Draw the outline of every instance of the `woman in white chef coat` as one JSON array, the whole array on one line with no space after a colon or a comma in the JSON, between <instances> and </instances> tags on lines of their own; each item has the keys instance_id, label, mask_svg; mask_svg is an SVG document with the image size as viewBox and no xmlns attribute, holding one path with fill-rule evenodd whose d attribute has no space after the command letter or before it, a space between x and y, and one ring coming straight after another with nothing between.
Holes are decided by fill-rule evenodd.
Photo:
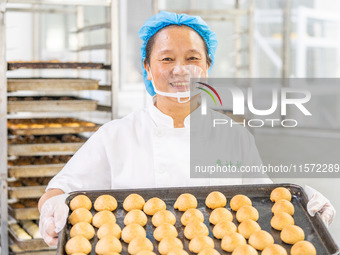
<instances>
[{"instance_id":1,"label":"woman in white chef coat","mask_svg":"<svg viewBox=\"0 0 340 255\"><path fill-rule=\"evenodd\" d=\"M183 76L188 73L194 76L206 77L213 63L217 44L216 36L200 17L165 12L161 12L148 19L138 34L143 41L141 49L144 81L148 92L153 96L154 103L148 108L134 112L121 119L114 120L102 126L78 151L61 171L51 180L39 202L40 218L40 232L48 245L53 246L57 245L57 233L61 231L67 219L68 211L65 201L68 192L80 190L91 190L141 188L170 187L204 185L258 183L271 183L269 178L255 179L232 178L228 179L190 179L190 108L195 110L192 103L197 101L198 106L197 95L191 98L188 85L183 80ZM248 165L260 165L261 161L252 136L246 129L240 126L236 126L218 137L224 141L235 141L228 144L226 150L231 152L233 161L241 161ZM330 221L335 213L327 200L322 206L326 221ZM209 114L219 116L216 112L209 111Z\"/></svg>"}]
</instances>

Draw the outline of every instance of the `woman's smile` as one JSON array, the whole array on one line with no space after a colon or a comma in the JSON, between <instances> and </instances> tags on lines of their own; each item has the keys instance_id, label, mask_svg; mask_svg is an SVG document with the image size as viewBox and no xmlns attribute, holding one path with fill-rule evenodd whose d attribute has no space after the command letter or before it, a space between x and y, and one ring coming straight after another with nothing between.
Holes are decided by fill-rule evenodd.
<instances>
[{"instance_id":1,"label":"woman's smile","mask_svg":"<svg viewBox=\"0 0 340 255\"><path fill-rule=\"evenodd\" d=\"M176 89L176 91L181 92L189 91L190 89L190 83L186 81L184 82L172 82L168 83L170 84L172 88Z\"/></svg>"}]
</instances>

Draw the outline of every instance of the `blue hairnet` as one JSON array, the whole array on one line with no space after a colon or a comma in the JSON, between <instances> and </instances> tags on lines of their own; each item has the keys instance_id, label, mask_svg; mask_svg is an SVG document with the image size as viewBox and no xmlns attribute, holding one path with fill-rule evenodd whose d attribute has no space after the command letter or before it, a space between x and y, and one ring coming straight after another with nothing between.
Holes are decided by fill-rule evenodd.
<instances>
[{"instance_id":1,"label":"blue hairnet","mask_svg":"<svg viewBox=\"0 0 340 255\"><path fill-rule=\"evenodd\" d=\"M152 82L147 79L147 73L143 65L143 62L146 56L146 46L150 38L155 34L161 29L167 26L172 25L185 25L190 27L193 29L204 39L208 49L208 54L212 60L209 72L215 60L215 54L217 46L217 41L216 34L210 30L210 29L200 16L192 16L185 14L178 14L170 12L162 11L155 15L154 15L147 20L142 27L139 32L139 36L143 41L141 48L141 58L143 73L143 77L146 89L151 96L153 96L156 94L152 86Z\"/></svg>"}]
</instances>

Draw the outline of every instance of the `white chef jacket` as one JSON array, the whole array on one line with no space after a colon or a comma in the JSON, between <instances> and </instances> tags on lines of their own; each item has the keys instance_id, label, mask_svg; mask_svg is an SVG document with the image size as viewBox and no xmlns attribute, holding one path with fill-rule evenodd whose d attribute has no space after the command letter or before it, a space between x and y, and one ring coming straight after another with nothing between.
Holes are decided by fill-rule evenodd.
<instances>
[{"instance_id":1,"label":"white chef jacket","mask_svg":"<svg viewBox=\"0 0 340 255\"><path fill-rule=\"evenodd\" d=\"M190 178L190 114L184 119L184 128L174 128L173 119L162 112L152 104L150 107L132 113L121 119L111 121L105 124L96 132L90 138L75 154L60 172L51 180L46 189L57 188L62 190L66 193L82 190L128 189L137 188L176 187L219 185L232 185L250 183L271 183L270 178L206 178L200 179ZM234 160L240 160L248 165L258 165L262 163L256 147L253 136L242 126L236 126L223 133L223 137L217 138L233 142L228 149L233 156ZM217 118L227 118L227 116L209 109L208 113Z\"/></svg>"}]
</instances>

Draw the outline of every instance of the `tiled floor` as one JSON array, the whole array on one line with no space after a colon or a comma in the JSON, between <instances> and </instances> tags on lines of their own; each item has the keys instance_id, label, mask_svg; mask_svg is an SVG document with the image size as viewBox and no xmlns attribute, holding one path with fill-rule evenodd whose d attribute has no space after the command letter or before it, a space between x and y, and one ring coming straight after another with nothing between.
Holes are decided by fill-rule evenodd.
<instances>
[{"instance_id":1,"label":"tiled floor","mask_svg":"<svg viewBox=\"0 0 340 255\"><path fill-rule=\"evenodd\" d=\"M295 162L316 163L323 160L340 164L340 139L336 139L289 135L285 134L265 134L256 132L255 135L257 146L261 155L262 159L264 163L281 164L290 164ZM298 184L302 186L306 184L312 187L320 192L329 199L337 211L338 214L333 223L329 229L334 239L340 247L340 203L338 187L340 187L340 178L290 178L287 175L287 178L273 178L273 181L277 183L284 183L285 182Z\"/></svg>"}]
</instances>

